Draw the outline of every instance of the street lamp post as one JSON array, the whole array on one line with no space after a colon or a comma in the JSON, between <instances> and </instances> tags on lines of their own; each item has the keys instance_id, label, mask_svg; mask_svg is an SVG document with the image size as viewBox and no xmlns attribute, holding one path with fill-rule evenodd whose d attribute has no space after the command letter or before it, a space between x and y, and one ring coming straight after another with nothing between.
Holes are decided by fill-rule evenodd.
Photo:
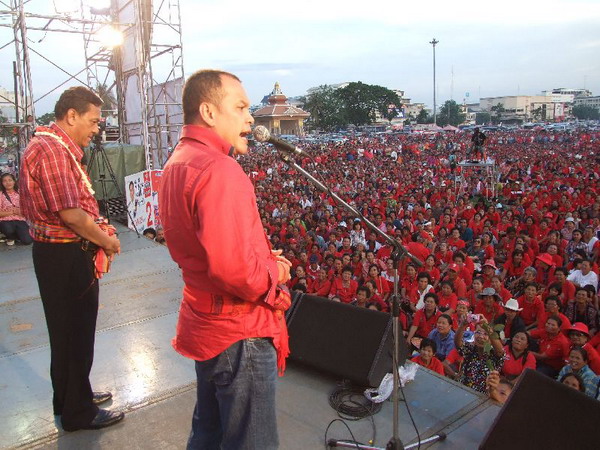
<instances>
[{"instance_id":1,"label":"street lamp post","mask_svg":"<svg viewBox=\"0 0 600 450\"><path fill-rule=\"evenodd\" d=\"M434 39L428 43L432 44L433 50L433 122L435 126L437 124L436 119L436 111L437 107L436 102L436 68L435 51L435 47L438 42L439 44L439 41L434 38L432 38Z\"/></svg>"}]
</instances>

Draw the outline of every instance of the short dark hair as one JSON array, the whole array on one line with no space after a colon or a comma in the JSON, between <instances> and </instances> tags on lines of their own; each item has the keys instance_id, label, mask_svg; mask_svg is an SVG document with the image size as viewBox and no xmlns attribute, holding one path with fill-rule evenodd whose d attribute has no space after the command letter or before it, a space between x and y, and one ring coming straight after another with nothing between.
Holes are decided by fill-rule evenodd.
<instances>
[{"instance_id":1,"label":"short dark hair","mask_svg":"<svg viewBox=\"0 0 600 450\"><path fill-rule=\"evenodd\" d=\"M191 124L195 123L199 114L199 108L202 103L209 102L215 105L219 105L222 99L222 76L228 76L240 82L239 78L232 74L224 71L214 70L200 70L191 75L186 81L183 91L182 100L182 104L184 116L184 124Z\"/></svg>"},{"instance_id":2,"label":"short dark hair","mask_svg":"<svg viewBox=\"0 0 600 450\"><path fill-rule=\"evenodd\" d=\"M102 105L103 103L102 99L95 93L91 90L83 86L79 86L75 87L72 87L64 91L55 105L54 111L56 120L64 119L69 109L73 109L80 115L84 114L90 109L90 104L98 107Z\"/></svg>"},{"instance_id":3,"label":"short dark hair","mask_svg":"<svg viewBox=\"0 0 600 450\"><path fill-rule=\"evenodd\" d=\"M8 172L3 174L0 177L0 191L4 193L6 193L6 190L3 185L2 182L5 177L10 177L15 183L14 188L15 192L18 192L18 184L16 179L14 175Z\"/></svg>"},{"instance_id":4,"label":"short dark hair","mask_svg":"<svg viewBox=\"0 0 600 450\"><path fill-rule=\"evenodd\" d=\"M434 355L437 351L437 346L436 342L431 339L427 338L423 338L420 344L419 349L423 349L423 348L427 347L431 348Z\"/></svg>"}]
</instances>

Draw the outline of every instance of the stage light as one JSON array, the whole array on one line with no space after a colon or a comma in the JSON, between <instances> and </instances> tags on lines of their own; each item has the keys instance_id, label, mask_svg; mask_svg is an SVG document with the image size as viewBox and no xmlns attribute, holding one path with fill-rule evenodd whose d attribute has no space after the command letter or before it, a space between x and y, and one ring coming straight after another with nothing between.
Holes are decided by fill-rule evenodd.
<instances>
[{"instance_id":1,"label":"stage light","mask_svg":"<svg viewBox=\"0 0 600 450\"><path fill-rule=\"evenodd\" d=\"M98 0L93 2L93 5L90 5L90 10L91 14L96 15L110 15L111 0Z\"/></svg>"},{"instance_id":2,"label":"stage light","mask_svg":"<svg viewBox=\"0 0 600 450\"><path fill-rule=\"evenodd\" d=\"M119 30L110 26L107 26L102 28L96 33L96 37L103 47L107 48L111 48L119 46L123 43L124 38L123 33Z\"/></svg>"},{"instance_id":3,"label":"stage light","mask_svg":"<svg viewBox=\"0 0 600 450\"><path fill-rule=\"evenodd\" d=\"M80 2L75 0L53 0L55 10L57 14L71 15L79 11Z\"/></svg>"}]
</instances>

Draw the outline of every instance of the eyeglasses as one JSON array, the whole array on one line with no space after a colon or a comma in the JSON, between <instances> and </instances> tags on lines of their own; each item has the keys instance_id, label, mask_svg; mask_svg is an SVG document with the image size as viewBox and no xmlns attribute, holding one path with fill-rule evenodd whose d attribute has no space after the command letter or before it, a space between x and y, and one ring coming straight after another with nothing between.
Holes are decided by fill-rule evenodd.
<instances>
[{"instance_id":1,"label":"eyeglasses","mask_svg":"<svg viewBox=\"0 0 600 450\"><path fill-rule=\"evenodd\" d=\"M569 335L572 336L576 337L580 337L587 336L583 333L579 332L570 332Z\"/></svg>"}]
</instances>

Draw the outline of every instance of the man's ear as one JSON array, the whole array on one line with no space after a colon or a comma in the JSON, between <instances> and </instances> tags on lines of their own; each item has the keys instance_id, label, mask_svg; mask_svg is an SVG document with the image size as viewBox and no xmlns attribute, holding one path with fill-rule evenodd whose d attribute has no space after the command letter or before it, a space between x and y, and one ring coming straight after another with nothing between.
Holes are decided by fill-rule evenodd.
<instances>
[{"instance_id":1,"label":"man's ear","mask_svg":"<svg viewBox=\"0 0 600 450\"><path fill-rule=\"evenodd\" d=\"M201 120L209 126L212 127L215 123L215 107L212 103L204 102L199 105L199 112Z\"/></svg>"},{"instance_id":2,"label":"man's ear","mask_svg":"<svg viewBox=\"0 0 600 450\"><path fill-rule=\"evenodd\" d=\"M77 111L73 108L69 108L65 116L65 120L68 125L73 126L75 125L75 122L78 115Z\"/></svg>"}]
</instances>

